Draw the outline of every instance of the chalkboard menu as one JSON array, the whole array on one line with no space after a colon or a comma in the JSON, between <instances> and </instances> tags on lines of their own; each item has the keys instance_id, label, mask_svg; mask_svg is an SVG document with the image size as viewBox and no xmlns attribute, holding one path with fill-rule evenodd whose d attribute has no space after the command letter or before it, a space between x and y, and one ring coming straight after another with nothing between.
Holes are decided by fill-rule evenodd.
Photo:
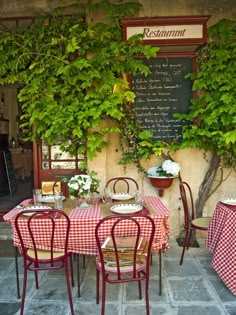
<instances>
[{"instance_id":1,"label":"chalkboard menu","mask_svg":"<svg viewBox=\"0 0 236 315\"><path fill-rule=\"evenodd\" d=\"M158 58L143 59L143 63L148 66L151 72L147 77L139 73L131 78L132 89L136 94L136 98L134 108L136 114L142 125L144 130L150 130L153 134L153 139L169 142L175 139L180 138L182 127L185 122L178 120L173 117L173 113L188 113L189 111L190 100L192 97L192 80L184 78L186 74L192 72L192 57L156 57Z\"/></svg>"},{"instance_id":2,"label":"chalkboard menu","mask_svg":"<svg viewBox=\"0 0 236 315\"><path fill-rule=\"evenodd\" d=\"M11 152L9 151L5 151L3 152L5 164L7 176L9 189L10 190L10 194L13 195L17 190L17 184L14 171L12 160Z\"/></svg>"}]
</instances>

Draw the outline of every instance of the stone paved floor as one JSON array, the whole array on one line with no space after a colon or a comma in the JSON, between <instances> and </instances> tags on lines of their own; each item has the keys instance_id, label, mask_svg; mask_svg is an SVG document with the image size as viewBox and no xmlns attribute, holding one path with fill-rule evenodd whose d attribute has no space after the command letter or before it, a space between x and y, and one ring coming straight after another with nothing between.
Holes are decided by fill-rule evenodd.
<instances>
[{"instance_id":1,"label":"stone paved floor","mask_svg":"<svg viewBox=\"0 0 236 315\"><path fill-rule=\"evenodd\" d=\"M183 266L179 266L180 249L174 239L169 241L171 248L167 253L163 255L163 291L162 296L158 296L158 257L154 256L151 270L150 293L151 315L224 315L236 315L236 298L226 287L212 268L210 263L211 259L211 254L202 246L199 248L190 248L185 257ZM33 274L30 274L28 281L27 296L24 315L70 315L66 286L62 271L50 272L42 272L40 275L40 285L39 290L35 290ZM145 302L137 298L137 286L133 283L124 285L109 285L107 293L106 315L141 315L145 314ZM19 315L20 302L16 297L14 259L10 257L0 257L0 315ZM93 258L91 257L86 259L86 269L81 268L82 277L81 290L82 298L77 298L77 286L73 290L73 297L75 313L79 315L91 314L95 315L100 314L100 305L96 305L95 300L95 271ZM19 262L20 268L22 271L22 261Z\"/></svg>"}]
</instances>

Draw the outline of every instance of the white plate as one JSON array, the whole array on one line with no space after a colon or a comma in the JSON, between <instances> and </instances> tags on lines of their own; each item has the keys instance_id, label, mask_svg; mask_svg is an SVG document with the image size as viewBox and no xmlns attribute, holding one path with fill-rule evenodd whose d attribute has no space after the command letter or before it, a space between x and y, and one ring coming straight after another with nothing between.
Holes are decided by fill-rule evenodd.
<instances>
[{"instance_id":1,"label":"white plate","mask_svg":"<svg viewBox=\"0 0 236 315\"><path fill-rule=\"evenodd\" d=\"M20 212L24 211L25 210L33 210L33 212L24 213L24 216L30 216L35 212L42 210L45 210L52 209L51 207L47 206L36 206L38 207L32 206L25 206Z\"/></svg>"},{"instance_id":2,"label":"white plate","mask_svg":"<svg viewBox=\"0 0 236 315\"><path fill-rule=\"evenodd\" d=\"M118 204L120 205L115 205L111 207L111 211L116 213L119 214L128 214L135 213L141 210L142 210L142 206L141 205L133 204Z\"/></svg>"},{"instance_id":3,"label":"white plate","mask_svg":"<svg viewBox=\"0 0 236 315\"><path fill-rule=\"evenodd\" d=\"M134 194L130 193L131 194L127 193L115 193L112 195L112 199L115 200L120 200L120 201L124 200L128 200L134 198L135 194L133 193Z\"/></svg>"},{"instance_id":4,"label":"white plate","mask_svg":"<svg viewBox=\"0 0 236 315\"><path fill-rule=\"evenodd\" d=\"M223 200L222 199L222 203L226 204L227 205L231 205L236 206L236 198L227 198Z\"/></svg>"},{"instance_id":5,"label":"white plate","mask_svg":"<svg viewBox=\"0 0 236 315\"><path fill-rule=\"evenodd\" d=\"M38 201L46 203L51 203L55 201L54 199L54 195L44 195L38 199L40 200ZM62 200L66 199L65 198L65 196L62 196Z\"/></svg>"}]
</instances>

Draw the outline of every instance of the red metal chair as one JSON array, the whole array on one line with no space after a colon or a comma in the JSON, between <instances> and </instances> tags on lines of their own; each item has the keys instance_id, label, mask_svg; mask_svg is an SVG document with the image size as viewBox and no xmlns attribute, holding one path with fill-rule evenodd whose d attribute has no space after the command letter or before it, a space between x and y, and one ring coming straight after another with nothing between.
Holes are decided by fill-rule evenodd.
<instances>
[{"instance_id":1,"label":"red metal chair","mask_svg":"<svg viewBox=\"0 0 236 315\"><path fill-rule=\"evenodd\" d=\"M190 187L188 183L184 182L181 182L179 186L181 198L182 200L184 212L184 220L185 236L183 244L183 248L180 260L180 265L182 265L186 247L189 248L189 245L193 229L194 230L198 230L207 231L211 220L211 217L200 217L196 218L193 200L192 192Z\"/></svg>"},{"instance_id":2,"label":"red metal chair","mask_svg":"<svg viewBox=\"0 0 236 315\"><path fill-rule=\"evenodd\" d=\"M68 258L70 258L70 266L71 270L72 286L74 286L73 270L72 261L72 256L70 252L68 252L68 242L70 226L70 221L67 215L63 211L51 209L49 210L38 210L34 212L31 210L24 210L18 213L15 219L15 226L18 237L20 241L20 251L23 255L24 269L24 276L20 315L23 315L24 309L27 281L27 275L28 271L35 271L36 290L39 288L38 281L38 270L54 270L64 268L65 272L67 286L71 312L72 315L74 315L74 311L69 277ZM60 240L59 242L56 236L60 234Z\"/></svg>"},{"instance_id":3,"label":"red metal chair","mask_svg":"<svg viewBox=\"0 0 236 315\"><path fill-rule=\"evenodd\" d=\"M105 188L109 187L107 186L111 187L114 193L120 192L124 192L129 193L132 189L134 193L135 192L139 190L139 186L138 184L133 178L129 177L114 177L107 181Z\"/></svg>"},{"instance_id":4,"label":"red metal chair","mask_svg":"<svg viewBox=\"0 0 236 315\"><path fill-rule=\"evenodd\" d=\"M149 298L149 285L150 263L150 259L155 229L155 225L153 219L149 216L138 214L136 215L115 215L106 217L100 220L96 227L95 232L97 246L99 254L96 258L96 303L99 304L99 284L100 272L102 275L102 301L101 314L105 315L106 283L114 284L128 282L138 282L139 298L142 299L141 280L145 280L146 315L150 315Z\"/></svg>"}]
</instances>

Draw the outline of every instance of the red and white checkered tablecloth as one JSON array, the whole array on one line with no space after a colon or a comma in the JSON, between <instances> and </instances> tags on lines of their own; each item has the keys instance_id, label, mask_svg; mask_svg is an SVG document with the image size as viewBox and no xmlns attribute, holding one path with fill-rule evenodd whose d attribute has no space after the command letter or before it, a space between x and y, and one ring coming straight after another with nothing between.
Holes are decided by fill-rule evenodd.
<instances>
[{"instance_id":1,"label":"red and white checkered tablecloth","mask_svg":"<svg viewBox=\"0 0 236 315\"><path fill-rule=\"evenodd\" d=\"M212 265L218 274L233 294L236 295L236 230L235 232L236 224L236 207L227 206L219 201L216 206L211 222L208 229L208 233L206 242L206 246L213 254Z\"/></svg>"},{"instance_id":2,"label":"red and white checkered tablecloth","mask_svg":"<svg viewBox=\"0 0 236 315\"><path fill-rule=\"evenodd\" d=\"M95 228L98 221L102 218L99 204L95 204L90 209L84 210L73 209L69 215L71 223L69 239L69 250L75 253L93 255L97 255L97 250L95 236ZM156 230L154 240L153 250L165 252L169 249L168 241L168 237L170 234L170 229L168 224L169 210L164 205L158 197L152 196L146 196L145 200L155 211L155 215L152 216L155 222ZM4 220L9 222L11 224L13 231L14 245L19 247L19 241L16 234L14 226L14 220L15 216L19 211L21 209L16 207L9 212L4 216ZM45 234L40 241L40 245L42 249L46 249L46 245L42 242L47 239ZM29 199L20 204L25 206L33 201ZM22 224L26 225L27 220L22 218ZM58 224L63 224L63 219L58 219ZM107 226L104 235L109 230L109 226ZM47 219L42 219L39 220L45 220L45 226L47 226ZM43 231L38 231L41 236ZM60 240L58 238L58 244L60 244ZM127 230L131 227L126 226ZM59 234L57 237L60 238ZM141 222L142 218L140 218Z\"/></svg>"}]
</instances>

